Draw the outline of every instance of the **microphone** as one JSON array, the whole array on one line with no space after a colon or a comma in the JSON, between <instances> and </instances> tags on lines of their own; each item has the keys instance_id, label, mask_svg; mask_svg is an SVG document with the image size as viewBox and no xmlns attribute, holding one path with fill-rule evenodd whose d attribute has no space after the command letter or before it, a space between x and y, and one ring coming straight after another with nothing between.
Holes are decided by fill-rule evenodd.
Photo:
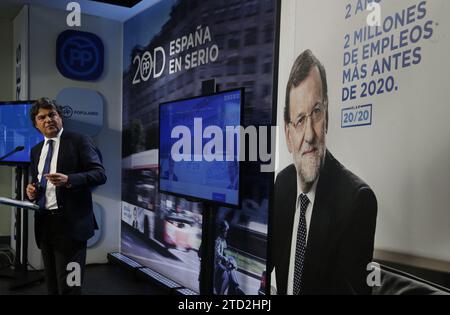
<instances>
[{"instance_id":1,"label":"microphone","mask_svg":"<svg viewBox=\"0 0 450 315\"><path fill-rule=\"evenodd\" d=\"M1 157L0 156L0 161L4 160L5 159L11 155L17 152L23 151L26 148L23 146L17 146L14 150Z\"/></svg>"}]
</instances>

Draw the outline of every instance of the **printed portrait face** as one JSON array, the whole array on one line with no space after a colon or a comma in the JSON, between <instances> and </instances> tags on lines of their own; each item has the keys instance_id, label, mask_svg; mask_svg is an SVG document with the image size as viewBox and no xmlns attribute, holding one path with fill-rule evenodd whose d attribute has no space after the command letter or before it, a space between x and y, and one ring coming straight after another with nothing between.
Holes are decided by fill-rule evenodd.
<instances>
[{"instance_id":1,"label":"printed portrait face","mask_svg":"<svg viewBox=\"0 0 450 315\"><path fill-rule=\"evenodd\" d=\"M325 141L326 129L326 116L327 104L324 104L321 79L319 71L317 67L313 67L305 80L296 87L291 88L289 100L290 122L285 125L285 134L288 148L293 157L294 163L298 174L302 182L307 185L313 183L318 177L325 153L326 149Z\"/></svg>"}]
</instances>

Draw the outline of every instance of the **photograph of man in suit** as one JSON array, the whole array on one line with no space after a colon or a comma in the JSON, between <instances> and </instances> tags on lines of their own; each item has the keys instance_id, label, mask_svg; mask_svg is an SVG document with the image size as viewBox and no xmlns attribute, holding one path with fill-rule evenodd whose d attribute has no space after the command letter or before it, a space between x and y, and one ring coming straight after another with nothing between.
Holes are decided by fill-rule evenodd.
<instances>
[{"instance_id":1,"label":"photograph of man in suit","mask_svg":"<svg viewBox=\"0 0 450 315\"><path fill-rule=\"evenodd\" d=\"M274 207L272 259L274 272L271 277L277 281L271 285L276 287L277 294L370 294L371 290L366 281L368 264L372 262L377 211L377 201L374 193L367 184L340 164L326 148L326 136L328 129L328 91L325 68L309 49L300 54L292 67L286 90L286 97L284 113L286 143L293 159L293 163L281 171L276 178Z\"/></svg>"},{"instance_id":2,"label":"photograph of man in suit","mask_svg":"<svg viewBox=\"0 0 450 315\"><path fill-rule=\"evenodd\" d=\"M44 265L45 276L49 294L81 294L81 287L83 279L85 266L87 240L94 235L94 230L98 228L93 211L91 188L106 183L105 171L100 159L98 150L91 139L87 136L63 130L62 116L56 103L48 98L41 98L34 103L30 111L30 117L34 126L44 135L45 139L31 150L31 161L30 165L32 180L32 184L28 184L26 191L29 199L36 202L41 208L35 215L35 234L37 245L41 249ZM73 281L67 281L72 271L81 270L78 280L76 276L69 278ZM75 267L74 263L78 264L79 268Z\"/></svg>"}]
</instances>

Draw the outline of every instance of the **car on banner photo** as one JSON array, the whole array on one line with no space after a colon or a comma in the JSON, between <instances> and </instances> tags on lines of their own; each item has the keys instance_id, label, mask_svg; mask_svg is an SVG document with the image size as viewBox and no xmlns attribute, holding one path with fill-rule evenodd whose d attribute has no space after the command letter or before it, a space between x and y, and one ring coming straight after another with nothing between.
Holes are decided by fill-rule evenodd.
<instances>
[{"instance_id":1,"label":"car on banner photo","mask_svg":"<svg viewBox=\"0 0 450 315\"><path fill-rule=\"evenodd\" d=\"M168 247L172 247L181 250L188 251L194 248L194 243L195 231L194 227L195 223L194 219L188 216L174 212L170 214L165 218L164 223L164 242Z\"/></svg>"},{"instance_id":2,"label":"car on banner photo","mask_svg":"<svg viewBox=\"0 0 450 315\"><path fill-rule=\"evenodd\" d=\"M194 250L198 250L201 237L201 216L199 213L199 209L195 209L193 205L183 199L174 197L169 195L162 194L160 195L161 201L160 211L162 220L157 224L162 226L162 241L164 246L184 251Z\"/></svg>"}]
</instances>

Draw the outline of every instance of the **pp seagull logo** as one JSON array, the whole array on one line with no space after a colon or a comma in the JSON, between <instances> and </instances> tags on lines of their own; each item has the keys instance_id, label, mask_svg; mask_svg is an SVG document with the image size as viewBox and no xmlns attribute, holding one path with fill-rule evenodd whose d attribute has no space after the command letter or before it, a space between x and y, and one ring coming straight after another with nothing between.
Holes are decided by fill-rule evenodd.
<instances>
[{"instance_id":1,"label":"pp seagull logo","mask_svg":"<svg viewBox=\"0 0 450 315\"><path fill-rule=\"evenodd\" d=\"M73 113L73 109L69 106L66 106L62 107L62 114L63 118L66 118L67 119L72 117Z\"/></svg>"},{"instance_id":2,"label":"pp seagull logo","mask_svg":"<svg viewBox=\"0 0 450 315\"><path fill-rule=\"evenodd\" d=\"M57 41L57 65L58 69L65 77L77 80L90 81L98 79L103 72L104 62L104 47L102 42L99 37L91 33L72 30L66 30L59 35Z\"/></svg>"}]
</instances>

